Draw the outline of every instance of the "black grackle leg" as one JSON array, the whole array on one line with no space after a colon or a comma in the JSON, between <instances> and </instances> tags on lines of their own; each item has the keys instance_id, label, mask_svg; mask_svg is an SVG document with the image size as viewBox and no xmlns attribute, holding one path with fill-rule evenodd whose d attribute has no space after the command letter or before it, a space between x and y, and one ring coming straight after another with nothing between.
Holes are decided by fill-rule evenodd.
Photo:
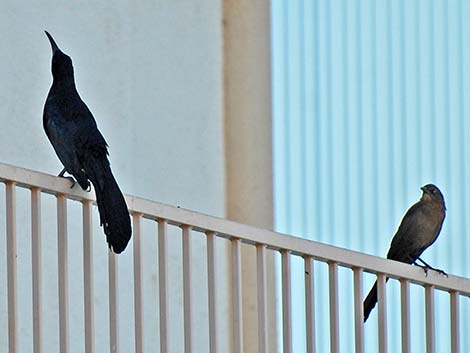
<instances>
[{"instance_id":1,"label":"black grackle leg","mask_svg":"<svg viewBox=\"0 0 470 353\"><path fill-rule=\"evenodd\" d=\"M58 177L60 177L70 180L72 184L70 188L73 188L75 186L76 182L76 180L71 176L64 176L64 175L66 171L65 167L59 174Z\"/></svg>"}]
</instances>

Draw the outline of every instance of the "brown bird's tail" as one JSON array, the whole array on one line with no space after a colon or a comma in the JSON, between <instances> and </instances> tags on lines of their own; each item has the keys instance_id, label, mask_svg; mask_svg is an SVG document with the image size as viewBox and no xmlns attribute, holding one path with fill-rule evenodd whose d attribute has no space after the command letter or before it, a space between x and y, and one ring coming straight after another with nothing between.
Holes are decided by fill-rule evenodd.
<instances>
[{"instance_id":1,"label":"brown bird's tail","mask_svg":"<svg viewBox=\"0 0 470 353\"><path fill-rule=\"evenodd\" d=\"M374 284L363 303L364 321L365 322L366 322L371 312L375 306L377 302L377 282L374 283Z\"/></svg>"},{"instance_id":2,"label":"brown bird's tail","mask_svg":"<svg viewBox=\"0 0 470 353\"><path fill-rule=\"evenodd\" d=\"M86 166L85 170L95 189L98 208L100 216L100 224L104 229L109 247L116 253L121 253L126 247L131 237L132 232L129 213L125 200L113 175L107 157L102 155L93 154Z\"/></svg>"},{"instance_id":3,"label":"brown bird's tail","mask_svg":"<svg viewBox=\"0 0 470 353\"><path fill-rule=\"evenodd\" d=\"M371 312L375 306L378 300L377 287L377 281L376 281L367 296L363 303L364 321L365 322L366 322ZM386 278L387 282L389 278Z\"/></svg>"}]
</instances>

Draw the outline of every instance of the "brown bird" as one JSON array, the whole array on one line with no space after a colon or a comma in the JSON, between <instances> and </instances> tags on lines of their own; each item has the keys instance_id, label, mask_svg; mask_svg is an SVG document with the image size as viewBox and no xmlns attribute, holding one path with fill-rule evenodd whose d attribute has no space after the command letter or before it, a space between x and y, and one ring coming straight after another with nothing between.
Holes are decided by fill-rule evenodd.
<instances>
[{"instance_id":1,"label":"brown bird","mask_svg":"<svg viewBox=\"0 0 470 353\"><path fill-rule=\"evenodd\" d=\"M420 188L423 192L421 199L410 208L406 213L398 229L391 242L390 248L387 255L387 259L389 259L415 265L422 267L427 275L428 270L431 269L445 275L447 274L443 271L432 267L422 260L420 257L424 250L435 242L440 233L445 216L446 209L444 198L439 188L431 183ZM364 313L364 323L368 318L370 313L377 303L377 283L376 281L363 303ZM425 266L421 266L416 263L417 259Z\"/></svg>"}]
</instances>

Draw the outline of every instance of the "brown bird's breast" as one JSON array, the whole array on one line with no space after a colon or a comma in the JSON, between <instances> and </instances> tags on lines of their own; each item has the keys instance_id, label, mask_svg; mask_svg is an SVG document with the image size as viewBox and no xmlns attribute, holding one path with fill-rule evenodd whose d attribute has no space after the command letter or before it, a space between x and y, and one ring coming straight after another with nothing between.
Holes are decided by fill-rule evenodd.
<instances>
[{"instance_id":1,"label":"brown bird's breast","mask_svg":"<svg viewBox=\"0 0 470 353\"><path fill-rule=\"evenodd\" d=\"M414 230L415 238L421 247L425 248L432 244L436 239L440 232L445 215L445 211L443 206L435 202L424 202L422 206L420 211L422 212L421 216L416 218L416 229Z\"/></svg>"}]
</instances>

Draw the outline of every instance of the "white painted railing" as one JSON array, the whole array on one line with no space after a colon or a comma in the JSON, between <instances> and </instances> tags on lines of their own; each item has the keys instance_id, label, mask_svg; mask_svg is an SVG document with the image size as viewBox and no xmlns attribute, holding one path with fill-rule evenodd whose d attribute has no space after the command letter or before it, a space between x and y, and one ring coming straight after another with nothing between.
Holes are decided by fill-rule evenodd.
<instances>
[{"instance_id":1,"label":"white painted railing","mask_svg":"<svg viewBox=\"0 0 470 353\"><path fill-rule=\"evenodd\" d=\"M282 352L292 353L292 335L291 262L294 256L303 258L305 274L305 316L307 332L305 339L308 353L325 351L316 344L315 300L314 263L322 262L328 265L329 301L322 304L329 307L330 349L331 353L339 353L339 332L341 313L338 301L341 284L338 279L338 269L344 267L352 270L353 282L354 324L355 352L364 352L364 331L362 303L364 297L363 284L364 271L376 274L378 281L378 313L379 353L387 352L387 334L386 277L397 279L401 285L401 322L402 352L409 352L412 338L410 331L410 284L425 287L425 304L427 353L435 352L435 307L434 298L436 290L447 292L449 297L451 342L449 351L454 353L467 351L460 348L461 316L470 314L461 310L460 302L470 297L470 279L452 276L446 277L430 271L426 278L420 268L352 251L269 231L127 195L126 200L133 219L133 241L126 253L133 252L133 312L134 332L132 336L135 353L146 352L144 335L145 327L150 325L144 314L149 311L158 312L158 347L153 347L147 351L171 352L170 341L175 334L182 337L185 353L198 352L218 352L220 338L227 333L219 328L228 320L232 331L228 335L233 352L243 352L243 312L241 260L242 243L256 249L258 287L258 330L259 352L268 353L268 303L266 257L268 252L281 255L282 310ZM72 352L70 340L70 283L68 237L68 200L74 200L82 203L83 263L83 292L84 352L95 352L97 336L109 335L109 352L121 352L122 336L119 301L118 264L121 257L108 253L108 291L109 331L95 327L95 300L94 259L92 229L94 225L92 217L94 194L85 192L77 187L71 188L68 180L0 163L0 182L5 183L5 211L6 239L2 239L2 245L6 243L8 326L7 332L0 331L0 343L7 341L10 353L19 353L22 337L19 332L18 285L24 279L17 274L17 188L30 189L31 254L32 338L33 352L43 353L44 328L52 323L44 321L42 308L43 276L41 265L43 260L41 242L43 215L41 201L45 193L56 197L57 229L58 292L55 300L58 304L58 336L60 352ZM171 332L171 325L169 288L171 281L168 274L170 269L169 226L179 228L181 236L183 319L183 334ZM158 270L158 308L146 306L143 300L145 280L143 276L144 242L143 220L157 222L158 249L155 253ZM206 267L196 270L205 272L207 277L205 303L200 303L193 287L202 285L195 282L193 265L195 256L192 246L196 233L204 234ZM218 307L221 303L219 287L228 287L231 294L221 297L224 302L230 301L231 313L221 316ZM206 327L195 321L195 311L201 306L207 307L208 318ZM225 276L218 275L217 262L228 256L230 272ZM208 342L206 351L195 347L194 338L207 331ZM223 240L231 250L228 252L218 251L217 244ZM125 331L125 340L130 335Z\"/></svg>"}]
</instances>

